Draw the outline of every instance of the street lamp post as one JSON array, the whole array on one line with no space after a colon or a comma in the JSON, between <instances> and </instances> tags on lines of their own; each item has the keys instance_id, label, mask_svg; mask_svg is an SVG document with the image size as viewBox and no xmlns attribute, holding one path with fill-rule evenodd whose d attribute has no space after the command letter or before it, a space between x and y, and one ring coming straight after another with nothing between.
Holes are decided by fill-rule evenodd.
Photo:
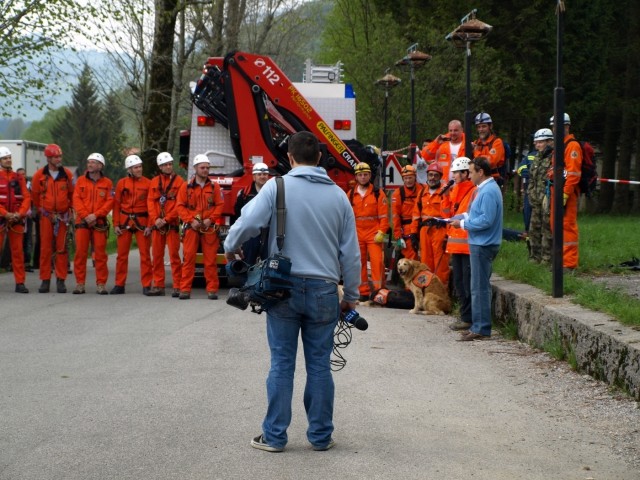
<instances>
[{"instance_id":1,"label":"street lamp post","mask_svg":"<svg viewBox=\"0 0 640 480\"><path fill-rule=\"evenodd\" d=\"M390 68L386 68L384 76L376 81L375 84L380 87L383 88L385 93L383 110L384 126L382 142L382 152L387 151L388 143L388 132L387 128L388 108L389 91L401 83L400 79L389 73Z\"/></svg>"},{"instance_id":2,"label":"street lamp post","mask_svg":"<svg viewBox=\"0 0 640 480\"><path fill-rule=\"evenodd\" d=\"M417 135L417 129L415 115L415 70L425 65L431 58L431 56L423 52L417 51L418 43L416 43L407 48L407 54L401 59L394 64L399 67L408 67L410 71L411 101L411 122L410 137L409 162L413 163L415 159Z\"/></svg>"},{"instance_id":3,"label":"street lamp post","mask_svg":"<svg viewBox=\"0 0 640 480\"><path fill-rule=\"evenodd\" d=\"M445 39L452 42L456 48L464 48L466 51L466 92L464 121L465 139L465 155L470 158L473 156L471 126L472 122L471 101L471 47L472 43L481 40L489 34L493 27L480 21L476 17L477 9L474 9L461 19L461 24L454 30L447 35Z\"/></svg>"}]
</instances>

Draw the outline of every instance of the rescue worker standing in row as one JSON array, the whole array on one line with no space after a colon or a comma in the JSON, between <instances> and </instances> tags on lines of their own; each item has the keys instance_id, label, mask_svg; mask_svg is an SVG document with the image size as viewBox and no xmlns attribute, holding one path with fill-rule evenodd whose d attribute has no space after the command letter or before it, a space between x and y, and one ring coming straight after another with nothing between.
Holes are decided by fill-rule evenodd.
<instances>
[{"instance_id":1,"label":"rescue worker standing in row","mask_svg":"<svg viewBox=\"0 0 640 480\"><path fill-rule=\"evenodd\" d=\"M410 242L411 234L412 217L416 200L421 196L423 187L422 185L416 183L417 176L415 167L411 165L405 165L401 172L404 185L396 189L391 196L391 207L393 226L393 234L396 241L396 248L400 250L404 258L415 260L418 258L418 254L417 247Z\"/></svg>"},{"instance_id":2,"label":"rescue worker standing in row","mask_svg":"<svg viewBox=\"0 0 640 480\"><path fill-rule=\"evenodd\" d=\"M182 275L179 298L183 300L189 299L195 271L196 254L200 245L203 256L204 270L208 299L215 301L218 297L219 281L217 271L217 256L219 244L219 239L217 231L217 223L223 212L224 201L220 186L209 179L210 161L204 153L195 156L193 163L195 174L192 180L183 184L178 192L177 201L178 214L185 225L183 240L183 256Z\"/></svg>"},{"instance_id":3,"label":"rescue worker standing in row","mask_svg":"<svg viewBox=\"0 0 640 480\"><path fill-rule=\"evenodd\" d=\"M20 293L30 293L25 284L26 276L24 262L23 237L25 226L25 219L31 208L31 197L27 187L25 178L12 171L12 153L7 147L0 147L0 249L4 246L5 237L7 235L11 252L11 263L16 285L15 292Z\"/></svg>"},{"instance_id":4,"label":"rescue worker standing in row","mask_svg":"<svg viewBox=\"0 0 640 480\"><path fill-rule=\"evenodd\" d=\"M57 144L49 144L44 149L47 165L36 171L32 179L32 200L39 218L40 234L40 248L39 267L41 283L38 293L48 293L50 289L50 282L52 274L52 263L55 264L56 287L57 293L67 293L65 282L68 271L68 252L66 242L67 232L69 224L74 221L72 214L73 193L74 189L72 172L62 165L62 150Z\"/></svg>"},{"instance_id":5,"label":"rescue worker standing in row","mask_svg":"<svg viewBox=\"0 0 640 480\"><path fill-rule=\"evenodd\" d=\"M563 267L564 273L573 273L578 266L578 226L577 222L578 202L580 193L579 186L582 169L582 147L574 135L570 133L571 121L569 115L564 113L564 169L565 175L563 193L564 214L563 219ZM551 217L551 225L553 226L554 206L553 195L555 190L552 184ZM554 129L554 117L550 117L550 126ZM553 168L549 175L551 182L553 179Z\"/></svg>"},{"instance_id":6,"label":"rescue worker standing in row","mask_svg":"<svg viewBox=\"0 0 640 480\"><path fill-rule=\"evenodd\" d=\"M349 199L354 211L361 258L361 283L359 289L360 301L367 301L372 293L383 287L384 271L384 264L383 245L385 234L389 228L387 200L386 195L371 183L371 168L367 163L362 162L355 166L356 185L349 192ZM367 261L369 261L371 272L371 283L368 277Z\"/></svg>"},{"instance_id":7,"label":"rescue worker standing in row","mask_svg":"<svg viewBox=\"0 0 640 480\"><path fill-rule=\"evenodd\" d=\"M493 131L493 125L492 120L489 114L485 112L481 112L475 116L475 123L478 134L478 138L474 145L473 159L482 156L486 157L489 161L491 169L491 175L501 187L503 182L500 172L504 165L505 161L505 150L503 141Z\"/></svg>"},{"instance_id":8,"label":"rescue worker standing in row","mask_svg":"<svg viewBox=\"0 0 640 480\"><path fill-rule=\"evenodd\" d=\"M153 277L150 252L151 242L151 227L148 223L149 217L147 200L149 193L150 180L143 176L143 168L141 158L135 154L125 157L125 167L128 172L128 176L120 180L116 186L113 212L114 230L117 237L117 252L115 285L109 293L114 294L124 294L128 271L128 263L131 244L133 235L135 235L140 255L140 273L144 296L157 296L157 292L151 292L151 286Z\"/></svg>"},{"instance_id":9,"label":"rescue worker standing in row","mask_svg":"<svg viewBox=\"0 0 640 480\"><path fill-rule=\"evenodd\" d=\"M148 199L149 223L153 228L152 237L153 287L150 293L153 296L165 296L165 269L164 260L165 246L168 246L173 288L172 298L179 297L180 289L182 262L180 256L180 243L178 211L176 207L177 194L184 181L173 169L173 158L169 152L162 152L157 157L157 165L160 170L159 174L151 180Z\"/></svg>"},{"instance_id":10,"label":"rescue worker standing in row","mask_svg":"<svg viewBox=\"0 0 640 480\"><path fill-rule=\"evenodd\" d=\"M108 267L107 243L109 231L107 217L113 208L114 204L112 181L103 174L102 170L106 161L101 153L91 153L87 159L86 173L78 178L75 186L73 198L73 206L76 213L75 236L76 249L74 260L74 270L76 286L72 294L84 294L89 247L91 246L94 253L97 294L104 295L108 294L106 286L109 274Z\"/></svg>"},{"instance_id":11,"label":"rescue worker standing in row","mask_svg":"<svg viewBox=\"0 0 640 480\"><path fill-rule=\"evenodd\" d=\"M449 257L445 251L447 238L446 231L446 225L434 219L443 216L442 208L443 192L444 188L441 183L442 173L441 165L434 161L427 169L427 185L423 190L414 207L412 215L413 223L412 222L413 243L419 244L420 254L420 261L428 266L431 271L442 281L443 285L447 286L449 279Z\"/></svg>"}]
</instances>

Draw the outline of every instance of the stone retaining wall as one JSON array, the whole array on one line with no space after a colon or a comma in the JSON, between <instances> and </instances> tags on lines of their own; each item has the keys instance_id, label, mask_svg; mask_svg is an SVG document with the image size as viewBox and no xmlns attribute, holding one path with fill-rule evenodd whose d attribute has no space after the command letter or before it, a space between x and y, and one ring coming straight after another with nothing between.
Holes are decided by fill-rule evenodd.
<instances>
[{"instance_id":1,"label":"stone retaining wall","mask_svg":"<svg viewBox=\"0 0 640 480\"><path fill-rule=\"evenodd\" d=\"M559 335L566 351L573 347L579 371L587 373L610 384L628 391L636 400L640 401L640 331L624 326L605 314L590 311L572 303L565 298L556 299L531 286L511 282L495 275L492 277L494 318L503 321L515 319L518 325L518 334L522 340L537 346L541 346L555 335Z\"/></svg>"}]
</instances>

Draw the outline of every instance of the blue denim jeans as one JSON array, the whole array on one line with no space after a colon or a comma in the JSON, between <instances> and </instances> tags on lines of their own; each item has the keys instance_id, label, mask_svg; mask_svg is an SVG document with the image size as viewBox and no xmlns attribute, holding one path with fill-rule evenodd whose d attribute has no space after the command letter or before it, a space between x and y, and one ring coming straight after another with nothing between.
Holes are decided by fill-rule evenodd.
<instances>
[{"instance_id":1,"label":"blue denim jeans","mask_svg":"<svg viewBox=\"0 0 640 480\"><path fill-rule=\"evenodd\" d=\"M264 440L271 446L282 448L287 444L287 429L291 421L291 406L299 332L301 335L307 375L303 400L308 422L307 437L310 443L317 447L325 447L330 441L333 430L334 384L330 367L330 358L333 347L333 333L339 317L339 303L336 284L324 280L294 277L292 294L290 299L278 303L267 311L267 334L271 355L271 365L266 384L267 388L268 409L262 425Z\"/></svg>"},{"instance_id":2,"label":"blue denim jeans","mask_svg":"<svg viewBox=\"0 0 640 480\"><path fill-rule=\"evenodd\" d=\"M492 315L492 291L490 282L490 278L492 273L492 263L498 253L500 246L496 245L483 246L470 244L471 283L472 325L469 331L483 335L491 335Z\"/></svg>"},{"instance_id":3,"label":"blue denim jeans","mask_svg":"<svg viewBox=\"0 0 640 480\"><path fill-rule=\"evenodd\" d=\"M454 289L459 302L460 321L467 323L472 323L471 286L471 272L469 255L463 254L452 254L451 259L453 274Z\"/></svg>"}]
</instances>

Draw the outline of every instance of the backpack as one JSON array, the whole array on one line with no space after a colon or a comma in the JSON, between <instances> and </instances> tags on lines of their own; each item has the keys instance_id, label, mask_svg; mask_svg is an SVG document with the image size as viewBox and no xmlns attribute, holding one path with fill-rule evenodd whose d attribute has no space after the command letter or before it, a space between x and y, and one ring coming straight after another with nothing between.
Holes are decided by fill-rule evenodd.
<instances>
[{"instance_id":1,"label":"backpack","mask_svg":"<svg viewBox=\"0 0 640 480\"><path fill-rule=\"evenodd\" d=\"M598 175L595 159L595 152L593 147L587 142L574 139L570 141L576 141L580 146L582 154L581 175L579 185L580 193L586 194L587 199L591 197L596 188Z\"/></svg>"}]
</instances>

